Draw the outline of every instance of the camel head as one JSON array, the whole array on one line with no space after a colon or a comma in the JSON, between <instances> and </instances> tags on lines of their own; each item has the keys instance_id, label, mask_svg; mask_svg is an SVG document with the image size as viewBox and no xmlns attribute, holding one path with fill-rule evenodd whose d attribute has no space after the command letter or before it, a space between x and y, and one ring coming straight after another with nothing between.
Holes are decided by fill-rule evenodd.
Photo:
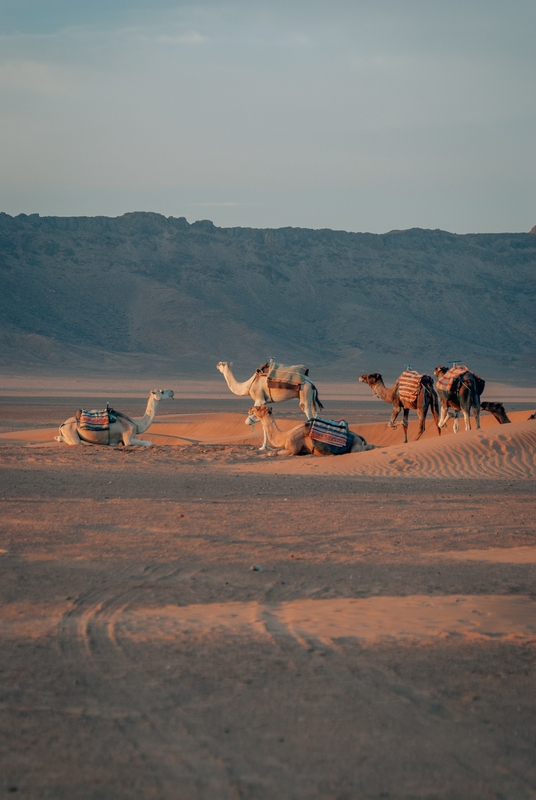
<instances>
[{"instance_id":1,"label":"camel head","mask_svg":"<svg viewBox=\"0 0 536 800\"><path fill-rule=\"evenodd\" d=\"M173 390L163 389L156 389L151 391L150 393L154 400L158 402L165 399L171 399L175 396Z\"/></svg>"},{"instance_id":2,"label":"camel head","mask_svg":"<svg viewBox=\"0 0 536 800\"><path fill-rule=\"evenodd\" d=\"M252 406L248 412L248 416L246 420L246 425L253 425L257 422L262 421L262 418L271 415L272 411L271 407L266 404L259 406Z\"/></svg>"},{"instance_id":3,"label":"camel head","mask_svg":"<svg viewBox=\"0 0 536 800\"><path fill-rule=\"evenodd\" d=\"M373 373L371 374L362 374L359 378L359 382L365 382L371 387L382 381L382 376L378 373Z\"/></svg>"},{"instance_id":4,"label":"camel head","mask_svg":"<svg viewBox=\"0 0 536 800\"><path fill-rule=\"evenodd\" d=\"M440 365L441 366L437 366L434 370L434 374L436 377L440 377L440 376L445 374L448 370L448 368L444 366Z\"/></svg>"},{"instance_id":5,"label":"camel head","mask_svg":"<svg viewBox=\"0 0 536 800\"><path fill-rule=\"evenodd\" d=\"M499 402L491 402L485 401L481 403L481 409L488 412L494 416L497 421L501 424L510 423L511 421L507 415L503 404Z\"/></svg>"},{"instance_id":6,"label":"camel head","mask_svg":"<svg viewBox=\"0 0 536 800\"><path fill-rule=\"evenodd\" d=\"M233 362L229 362L219 361L216 366L219 371L223 373L227 368L232 367Z\"/></svg>"}]
</instances>

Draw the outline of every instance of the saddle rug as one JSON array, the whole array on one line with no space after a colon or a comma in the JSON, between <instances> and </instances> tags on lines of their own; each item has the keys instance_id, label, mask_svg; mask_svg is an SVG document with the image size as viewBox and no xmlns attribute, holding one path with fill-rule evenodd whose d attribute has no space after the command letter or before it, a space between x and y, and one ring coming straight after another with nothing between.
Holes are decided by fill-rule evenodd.
<instances>
[{"instance_id":1,"label":"saddle rug","mask_svg":"<svg viewBox=\"0 0 536 800\"><path fill-rule=\"evenodd\" d=\"M469 372L468 367L460 365L459 366L455 366L450 369L443 375L442 375L437 378L437 390L447 393L451 393L453 382L463 374Z\"/></svg>"},{"instance_id":2,"label":"saddle rug","mask_svg":"<svg viewBox=\"0 0 536 800\"><path fill-rule=\"evenodd\" d=\"M337 421L319 418L317 417L310 421L310 435L313 440L339 448L343 448L347 447L349 431L347 422L343 420Z\"/></svg>"},{"instance_id":3,"label":"saddle rug","mask_svg":"<svg viewBox=\"0 0 536 800\"><path fill-rule=\"evenodd\" d=\"M105 431L109 430L110 423L116 422L116 417L110 409L98 410L94 410L78 409L75 415L77 423L77 427L82 430L91 431Z\"/></svg>"},{"instance_id":4,"label":"saddle rug","mask_svg":"<svg viewBox=\"0 0 536 800\"><path fill-rule=\"evenodd\" d=\"M399 377L397 381L398 393L401 399L406 402L411 403L415 402L420 391L423 375L414 370L405 370Z\"/></svg>"},{"instance_id":5,"label":"saddle rug","mask_svg":"<svg viewBox=\"0 0 536 800\"><path fill-rule=\"evenodd\" d=\"M271 362L268 366L266 373L269 381L276 381L285 384L291 384L293 389L307 380L308 370L304 365L299 365L285 366ZM274 383L274 388L290 388L284 386L276 387Z\"/></svg>"}]
</instances>

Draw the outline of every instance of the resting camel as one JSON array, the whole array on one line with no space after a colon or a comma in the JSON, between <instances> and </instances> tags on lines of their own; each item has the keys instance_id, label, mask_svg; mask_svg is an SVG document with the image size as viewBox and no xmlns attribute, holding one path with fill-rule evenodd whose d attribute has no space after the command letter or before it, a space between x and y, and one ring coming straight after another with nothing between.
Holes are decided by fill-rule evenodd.
<instances>
[{"instance_id":1,"label":"resting camel","mask_svg":"<svg viewBox=\"0 0 536 800\"><path fill-rule=\"evenodd\" d=\"M153 442L136 438L138 434L142 433L148 429L154 420L156 403L166 399L174 398L174 391L159 389L150 392L145 413L142 418L134 419L120 412L113 410L113 416L117 418L114 422L110 422L109 431L103 431L101 436L85 436L93 432L79 431L76 417L72 417L65 421L59 428L59 435L54 437L55 441L64 442L69 445L80 445L84 441L94 444L103 444L117 447L121 442L125 446L133 445L146 446L152 445ZM94 433L101 434L101 430Z\"/></svg>"},{"instance_id":2,"label":"resting camel","mask_svg":"<svg viewBox=\"0 0 536 800\"><path fill-rule=\"evenodd\" d=\"M417 410L420 426L416 439L417 441L425 430L425 423L427 412L430 407L439 435L441 435L439 424L439 404L437 394L434 387L432 377L423 374L421 381L421 386L415 401L411 402L402 398L399 394L398 383L389 389L384 385L381 373L361 374L359 381L367 383L378 398L393 405L393 411L387 426L397 428L395 422L401 410L403 411L404 444L408 441L407 433L409 409Z\"/></svg>"},{"instance_id":3,"label":"resting camel","mask_svg":"<svg viewBox=\"0 0 536 800\"><path fill-rule=\"evenodd\" d=\"M246 420L246 424L252 425L260 421L270 444L277 449L277 455L287 456L312 454L325 455L329 453L322 451L321 444L310 437L311 421L299 425L287 431L281 431L274 420L271 407L266 404L259 406L254 406L249 409L249 415ZM368 444L364 438L353 432L349 431L347 446L340 454L351 452L359 452L374 449L374 445Z\"/></svg>"},{"instance_id":4,"label":"resting camel","mask_svg":"<svg viewBox=\"0 0 536 800\"><path fill-rule=\"evenodd\" d=\"M453 430L456 434L459 429L459 412L461 411L464 417L466 431L471 430L470 412L472 408L475 417L477 430L480 426L480 413L481 407L480 398L485 386L485 380L468 371L458 376L451 387L452 391L448 393L437 388L437 391L441 406L441 417L438 425L443 428L448 419L449 408L454 411L454 421ZM434 369L434 374L438 378L448 372L448 368L440 365Z\"/></svg>"},{"instance_id":5,"label":"resting camel","mask_svg":"<svg viewBox=\"0 0 536 800\"><path fill-rule=\"evenodd\" d=\"M224 376L228 386L232 393L239 396L245 396L249 395L257 407L269 402L277 403L299 397L299 404L308 419L316 417L318 408L322 410L323 406L318 397L318 392L315 385L307 378L303 379L299 386L289 386L285 388L274 388L268 386L268 375L257 370L251 378L243 382L236 381L231 370L232 362L218 362L217 368ZM264 440L260 450L268 450L268 439L265 432ZM284 368L291 371L298 368L293 366Z\"/></svg>"},{"instance_id":6,"label":"resting camel","mask_svg":"<svg viewBox=\"0 0 536 800\"><path fill-rule=\"evenodd\" d=\"M494 416L497 421L501 424L511 423L511 421L507 415L504 408L504 404L497 402L491 402L483 401L481 404L481 411L487 411Z\"/></svg>"}]
</instances>

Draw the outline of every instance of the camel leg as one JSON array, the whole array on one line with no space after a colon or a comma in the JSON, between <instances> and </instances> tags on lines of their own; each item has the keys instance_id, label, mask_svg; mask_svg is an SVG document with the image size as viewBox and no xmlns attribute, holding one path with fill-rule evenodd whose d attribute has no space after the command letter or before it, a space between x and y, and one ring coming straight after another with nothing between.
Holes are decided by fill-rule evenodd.
<instances>
[{"instance_id":1,"label":"camel leg","mask_svg":"<svg viewBox=\"0 0 536 800\"><path fill-rule=\"evenodd\" d=\"M299 403L300 409L305 413L307 420L314 418L315 414L313 404L310 398L309 399L303 391L299 395L300 398Z\"/></svg>"},{"instance_id":2,"label":"camel leg","mask_svg":"<svg viewBox=\"0 0 536 800\"><path fill-rule=\"evenodd\" d=\"M479 429L480 427L480 408L475 408L475 413L474 413L476 424L476 428Z\"/></svg>"},{"instance_id":3,"label":"camel leg","mask_svg":"<svg viewBox=\"0 0 536 800\"><path fill-rule=\"evenodd\" d=\"M360 452L371 450L376 448L373 444L368 444L364 438L358 434L353 434L354 439L350 451L351 453Z\"/></svg>"},{"instance_id":4,"label":"camel leg","mask_svg":"<svg viewBox=\"0 0 536 800\"><path fill-rule=\"evenodd\" d=\"M419 419L420 425L418 433L416 437L417 441L421 436L425 430L425 426L426 416L427 409L418 409L417 411Z\"/></svg>"},{"instance_id":5,"label":"camel leg","mask_svg":"<svg viewBox=\"0 0 536 800\"><path fill-rule=\"evenodd\" d=\"M271 448L269 448L267 431L263 429L263 433L264 437L262 445L259 447L259 451L267 451Z\"/></svg>"},{"instance_id":6,"label":"camel leg","mask_svg":"<svg viewBox=\"0 0 536 800\"><path fill-rule=\"evenodd\" d=\"M404 443L408 443L408 423L409 409L404 408L403 413L403 418L402 422L404 431Z\"/></svg>"},{"instance_id":7,"label":"camel leg","mask_svg":"<svg viewBox=\"0 0 536 800\"><path fill-rule=\"evenodd\" d=\"M269 444L268 435L268 431L263 427L263 442L258 451L263 452L268 451L272 449ZM257 400L254 404L255 407L261 407L265 402L269 402L268 398L263 402L262 397L258 403Z\"/></svg>"},{"instance_id":8,"label":"camel leg","mask_svg":"<svg viewBox=\"0 0 536 800\"><path fill-rule=\"evenodd\" d=\"M442 404L441 408L440 417L438 423L438 428L443 428L446 424L448 420L449 415L448 412L448 407Z\"/></svg>"},{"instance_id":9,"label":"camel leg","mask_svg":"<svg viewBox=\"0 0 536 800\"><path fill-rule=\"evenodd\" d=\"M464 409L462 409L463 417L464 415L465 427L465 431L469 431L471 430L470 411L468 411Z\"/></svg>"},{"instance_id":10,"label":"camel leg","mask_svg":"<svg viewBox=\"0 0 536 800\"><path fill-rule=\"evenodd\" d=\"M454 433L458 433L459 429L459 412L456 411L454 414L453 431Z\"/></svg>"},{"instance_id":11,"label":"camel leg","mask_svg":"<svg viewBox=\"0 0 536 800\"><path fill-rule=\"evenodd\" d=\"M59 442L63 442L71 446L75 446L82 445L82 441L79 436L76 429L76 425L62 425L59 429L59 435L54 437L55 440Z\"/></svg>"},{"instance_id":12,"label":"camel leg","mask_svg":"<svg viewBox=\"0 0 536 800\"><path fill-rule=\"evenodd\" d=\"M389 427L396 428L397 426L395 423L397 418L400 413L402 409L401 405L397 407L393 405L393 409L391 417L388 424Z\"/></svg>"},{"instance_id":13,"label":"camel leg","mask_svg":"<svg viewBox=\"0 0 536 800\"><path fill-rule=\"evenodd\" d=\"M432 406L432 413L435 425L436 425L437 431L439 436L441 436L441 428L439 424L439 417L433 405Z\"/></svg>"},{"instance_id":14,"label":"camel leg","mask_svg":"<svg viewBox=\"0 0 536 800\"><path fill-rule=\"evenodd\" d=\"M130 446L152 446L153 442L146 440L137 439L133 430L128 430L123 433L122 441L125 447Z\"/></svg>"}]
</instances>

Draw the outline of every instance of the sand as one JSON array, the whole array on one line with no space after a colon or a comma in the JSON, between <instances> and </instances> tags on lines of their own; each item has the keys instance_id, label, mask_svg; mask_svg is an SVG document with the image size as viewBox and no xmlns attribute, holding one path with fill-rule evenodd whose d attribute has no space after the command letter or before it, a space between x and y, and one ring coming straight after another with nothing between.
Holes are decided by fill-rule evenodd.
<instances>
[{"instance_id":1,"label":"sand","mask_svg":"<svg viewBox=\"0 0 536 800\"><path fill-rule=\"evenodd\" d=\"M53 416L61 410L61 398L52 405L28 403L0 435L2 518L0 530L1 612L0 791L31 798L315 798L536 798L535 735L536 549L534 503L536 427L527 410L508 412L513 424L501 426L484 414L482 430L438 436L432 423L418 443L413 421L407 446L402 444L402 429L390 430L382 423L353 421L351 427L379 446L375 451L332 458L307 457L288 459L258 453L261 429L244 426L244 413L195 411L195 401L179 414L163 413L145 435L156 445L149 448L70 447L54 442Z\"/></svg>"}]
</instances>

